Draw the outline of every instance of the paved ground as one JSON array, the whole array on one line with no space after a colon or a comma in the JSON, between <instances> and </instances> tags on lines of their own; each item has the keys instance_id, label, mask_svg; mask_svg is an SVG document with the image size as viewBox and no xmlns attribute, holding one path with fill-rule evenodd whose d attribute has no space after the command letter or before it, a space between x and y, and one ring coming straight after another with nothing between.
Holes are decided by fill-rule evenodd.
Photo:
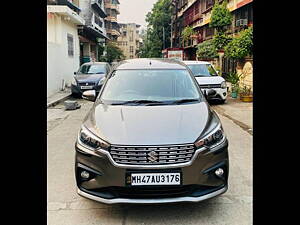
<instances>
[{"instance_id":1,"label":"paved ground","mask_svg":"<svg viewBox=\"0 0 300 225\"><path fill-rule=\"evenodd\" d=\"M70 88L66 88L64 91L60 91L53 94L48 97L47 98L47 108L51 106L52 106L56 105L58 101L68 98L71 94L71 90Z\"/></svg>"},{"instance_id":2,"label":"paved ground","mask_svg":"<svg viewBox=\"0 0 300 225\"><path fill-rule=\"evenodd\" d=\"M199 203L182 203L159 205L106 205L86 199L77 195L75 186L74 169L74 143L82 121L92 103L80 99L81 108L74 111L64 111L62 103L52 108L47 109L48 115L47 123L48 145L48 161L47 165L48 169L48 225L91 225L95 224L100 225L112 224L129 225L141 225L162 224L179 225L197 224L206 225L210 224L223 225L247 225L252 224L252 135L223 113L232 107L243 108L245 105L236 106L232 106L230 102L222 106L214 105L213 107L218 112L224 128L229 140L230 148L229 153L230 161L229 188L226 193L218 197Z\"/></svg>"}]
</instances>

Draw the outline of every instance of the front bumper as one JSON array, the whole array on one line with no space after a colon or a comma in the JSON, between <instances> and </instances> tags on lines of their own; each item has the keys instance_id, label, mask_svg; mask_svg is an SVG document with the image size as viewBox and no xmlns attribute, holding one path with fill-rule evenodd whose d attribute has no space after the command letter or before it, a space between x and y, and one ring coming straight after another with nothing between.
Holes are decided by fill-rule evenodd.
<instances>
[{"instance_id":1,"label":"front bumper","mask_svg":"<svg viewBox=\"0 0 300 225\"><path fill-rule=\"evenodd\" d=\"M99 93L102 86L103 85L97 85L93 86L91 89L81 89L80 86L74 85L72 83L71 87L71 91L73 94L82 95L84 91L91 90L96 90L97 95Z\"/></svg>"},{"instance_id":2,"label":"front bumper","mask_svg":"<svg viewBox=\"0 0 300 225\"><path fill-rule=\"evenodd\" d=\"M102 152L93 152L83 148L80 144L76 143L75 173L76 175L77 190L78 194L84 197L107 204L122 203L141 203L145 204L158 203L185 202L196 202L211 198L226 192L228 187L227 183L229 170L228 147L228 143L225 138L225 141L214 149L210 151L205 148L196 151L191 161L187 163L168 165L160 165L159 167L135 165L123 165L115 163L108 153ZM167 186L131 186L126 183L126 174L133 172L166 172L175 170L181 172L182 176L182 181L181 185ZM86 170L92 175L88 181L80 177L81 170ZM215 176L214 170L221 167L225 172L222 178Z\"/></svg>"},{"instance_id":3,"label":"front bumper","mask_svg":"<svg viewBox=\"0 0 300 225\"><path fill-rule=\"evenodd\" d=\"M125 203L144 204L156 204L165 203L186 202L197 202L205 200L219 195L227 191L228 187L227 185L222 188L216 191L202 196L196 197L179 197L169 198L149 199L140 199L120 198L110 199L102 198L91 194L85 193L87 192L81 191L78 187L77 192L78 194L89 199L97 201L102 203L109 204Z\"/></svg>"},{"instance_id":4,"label":"front bumper","mask_svg":"<svg viewBox=\"0 0 300 225\"><path fill-rule=\"evenodd\" d=\"M216 91L216 94L215 95L208 98L208 100L226 100L227 96L227 88L223 89L224 88L210 88ZM207 90L209 89L202 88L201 87L202 91Z\"/></svg>"}]
</instances>

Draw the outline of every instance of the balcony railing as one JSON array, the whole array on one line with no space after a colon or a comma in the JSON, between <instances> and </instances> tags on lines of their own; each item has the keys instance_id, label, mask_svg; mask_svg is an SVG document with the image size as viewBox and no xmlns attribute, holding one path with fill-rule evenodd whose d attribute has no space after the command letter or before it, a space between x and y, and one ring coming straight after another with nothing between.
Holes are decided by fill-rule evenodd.
<instances>
[{"instance_id":1,"label":"balcony railing","mask_svg":"<svg viewBox=\"0 0 300 225\"><path fill-rule=\"evenodd\" d=\"M120 32L115 29L107 29L106 31L107 33L112 35L115 36L120 36Z\"/></svg>"},{"instance_id":2,"label":"balcony railing","mask_svg":"<svg viewBox=\"0 0 300 225\"><path fill-rule=\"evenodd\" d=\"M113 16L107 16L105 19L111 22L113 22L117 23L117 18Z\"/></svg>"},{"instance_id":3,"label":"balcony railing","mask_svg":"<svg viewBox=\"0 0 300 225\"><path fill-rule=\"evenodd\" d=\"M67 0L47 0L47 4L50 5L65 5L67 6L78 14L79 14L81 10L78 6L71 2Z\"/></svg>"},{"instance_id":4,"label":"balcony railing","mask_svg":"<svg viewBox=\"0 0 300 225\"><path fill-rule=\"evenodd\" d=\"M100 16L100 17L105 18L107 16L106 12L105 12L103 7L102 6L103 2L102 4L102 0L92 0L91 4L94 9L95 10L97 11Z\"/></svg>"},{"instance_id":5,"label":"balcony railing","mask_svg":"<svg viewBox=\"0 0 300 225\"><path fill-rule=\"evenodd\" d=\"M118 14L120 14L119 7L119 5L109 3L105 3L105 8L112 9L116 10Z\"/></svg>"}]
</instances>

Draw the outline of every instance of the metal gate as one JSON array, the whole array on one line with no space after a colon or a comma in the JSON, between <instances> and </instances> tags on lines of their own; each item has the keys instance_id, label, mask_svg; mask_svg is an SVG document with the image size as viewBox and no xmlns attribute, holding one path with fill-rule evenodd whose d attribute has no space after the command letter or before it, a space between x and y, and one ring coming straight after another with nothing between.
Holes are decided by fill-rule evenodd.
<instances>
[{"instance_id":1,"label":"metal gate","mask_svg":"<svg viewBox=\"0 0 300 225\"><path fill-rule=\"evenodd\" d=\"M227 58L224 57L223 60L223 67L222 76L223 76L225 80L228 74L236 71L237 61L238 60Z\"/></svg>"}]
</instances>

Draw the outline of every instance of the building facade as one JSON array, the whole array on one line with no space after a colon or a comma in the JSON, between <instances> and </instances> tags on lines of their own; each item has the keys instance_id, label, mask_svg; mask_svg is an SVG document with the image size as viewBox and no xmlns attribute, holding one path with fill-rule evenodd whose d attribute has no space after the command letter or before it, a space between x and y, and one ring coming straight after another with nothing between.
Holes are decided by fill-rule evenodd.
<instances>
[{"instance_id":1,"label":"building facade","mask_svg":"<svg viewBox=\"0 0 300 225\"><path fill-rule=\"evenodd\" d=\"M214 29L209 27L210 19L211 15L211 11L216 1L222 4L223 0L173 0L174 11L172 17L172 47L184 47L185 59L196 60L196 55L197 45L202 42L211 39L215 33ZM228 26L227 33L234 34L243 29L253 24L253 15L252 4L253 0L228 0L227 7L233 16L233 21L231 26ZM195 37L191 38L189 42L183 43L181 36L182 31L186 26L191 26L196 33Z\"/></svg>"},{"instance_id":2,"label":"building facade","mask_svg":"<svg viewBox=\"0 0 300 225\"><path fill-rule=\"evenodd\" d=\"M84 26L80 27L79 31L80 47L80 60L81 64L86 62L93 61L98 61L99 57L98 49L100 45L104 46L106 41L108 38L106 29L105 24L105 19L107 16L105 9L104 0L77 0L81 9L80 16L84 18L85 22Z\"/></svg>"},{"instance_id":3,"label":"building facade","mask_svg":"<svg viewBox=\"0 0 300 225\"><path fill-rule=\"evenodd\" d=\"M133 23L128 23L126 24L122 23L124 24L119 24L120 26L120 35L117 40L117 45L122 49L124 56L125 54L125 59L129 59L138 58L138 55L141 44L141 40L139 32L140 25Z\"/></svg>"},{"instance_id":4,"label":"building facade","mask_svg":"<svg viewBox=\"0 0 300 225\"><path fill-rule=\"evenodd\" d=\"M120 4L118 0L104 0L105 4L105 8L107 13L107 17L105 19L105 26L108 36L111 41L117 41L117 39L120 35L119 25L117 21L117 15L120 14L119 8L119 4Z\"/></svg>"},{"instance_id":5,"label":"building facade","mask_svg":"<svg viewBox=\"0 0 300 225\"><path fill-rule=\"evenodd\" d=\"M80 48L78 30L78 26L82 26L86 23L83 18L79 16L80 11L81 11L77 4L67 1L62 1L48 0L47 3L47 97L61 90L66 86L70 85L74 72L78 70L80 63Z\"/></svg>"}]
</instances>

